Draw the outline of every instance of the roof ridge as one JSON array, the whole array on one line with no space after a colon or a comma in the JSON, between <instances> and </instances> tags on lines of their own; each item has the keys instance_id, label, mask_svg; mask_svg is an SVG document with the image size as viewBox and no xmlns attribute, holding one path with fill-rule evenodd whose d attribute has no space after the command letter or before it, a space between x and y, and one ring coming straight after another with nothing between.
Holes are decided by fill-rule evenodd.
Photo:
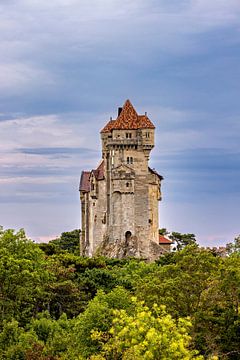
<instances>
[{"instance_id":1,"label":"roof ridge","mask_svg":"<svg viewBox=\"0 0 240 360\"><path fill-rule=\"evenodd\" d=\"M101 133L109 132L115 129L118 130L123 130L150 129L154 129L155 127L151 121L147 116L146 114L144 115L138 115L138 114L134 107L129 99L127 99L124 104L123 107L116 120L114 120L110 119L110 120L101 131Z\"/></svg>"},{"instance_id":2,"label":"roof ridge","mask_svg":"<svg viewBox=\"0 0 240 360\"><path fill-rule=\"evenodd\" d=\"M114 124L114 128L120 128L118 129L124 128L127 126L130 128L132 124L138 120L138 115L135 109L129 99L127 99L124 104L122 109Z\"/></svg>"}]
</instances>

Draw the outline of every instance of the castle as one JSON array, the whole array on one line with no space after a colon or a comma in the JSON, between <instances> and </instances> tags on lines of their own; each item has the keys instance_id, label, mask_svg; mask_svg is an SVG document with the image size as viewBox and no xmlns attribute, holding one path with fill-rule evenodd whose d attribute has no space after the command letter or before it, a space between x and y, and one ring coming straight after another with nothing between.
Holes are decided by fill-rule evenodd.
<instances>
[{"instance_id":1,"label":"castle","mask_svg":"<svg viewBox=\"0 0 240 360\"><path fill-rule=\"evenodd\" d=\"M163 253L163 248L159 243L159 236L158 203L161 198L161 184L162 176L148 166L150 153L154 146L154 137L155 127L146 114L139 116L131 103L128 99L122 108L118 108L118 115L115 120L111 119L101 131L102 149L102 160L96 170L82 171L79 190L81 203L82 230L80 243L81 255L85 256L104 255L110 257L124 258L129 256L151 260L158 258Z\"/></svg>"}]
</instances>

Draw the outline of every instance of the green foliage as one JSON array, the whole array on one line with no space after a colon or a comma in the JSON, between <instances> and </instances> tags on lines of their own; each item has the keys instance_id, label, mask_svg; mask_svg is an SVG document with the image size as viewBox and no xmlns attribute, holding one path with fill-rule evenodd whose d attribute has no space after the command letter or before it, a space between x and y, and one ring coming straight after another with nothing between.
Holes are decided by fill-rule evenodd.
<instances>
[{"instance_id":1,"label":"green foliage","mask_svg":"<svg viewBox=\"0 0 240 360\"><path fill-rule=\"evenodd\" d=\"M207 289L211 280L209 278L212 273L217 271L220 259L213 256L211 252L200 249L194 246L186 247L183 251L175 253L172 257L172 263L163 266L159 266L151 273L139 281L136 287L136 293L138 297L145 301L151 307L154 303L167 305L168 311L175 316L190 316L196 312L200 303L202 292Z\"/></svg>"},{"instance_id":2,"label":"green foliage","mask_svg":"<svg viewBox=\"0 0 240 360\"><path fill-rule=\"evenodd\" d=\"M194 234L182 234L178 232L172 232L170 236L169 234L169 238L173 241L174 245L175 245L174 250L180 251L181 250L186 246L191 245L196 245L196 238Z\"/></svg>"},{"instance_id":3,"label":"green foliage","mask_svg":"<svg viewBox=\"0 0 240 360\"><path fill-rule=\"evenodd\" d=\"M184 319L180 318L176 321L169 315L165 312L165 306L159 307L155 304L151 311L143 302L139 302L136 298L132 298L133 310L130 315L125 309L117 310L113 312L114 316L111 329L106 333L99 331L92 332L92 338L96 340L102 340L103 345L101 353L109 359L139 360L143 359L148 360L155 359L178 360L203 359L203 356L197 356L197 351L190 349L190 344L191 338L188 333L191 325L189 319Z\"/></svg>"},{"instance_id":4,"label":"green foliage","mask_svg":"<svg viewBox=\"0 0 240 360\"><path fill-rule=\"evenodd\" d=\"M79 234L75 231L68 233L44 248L44 244L36 244L26 238L24 231L4 230L0 229L0 359L35 360L136 359L140 358L165 359L183 358L190 359L196 355L191 349L197 349L205 359L214 358L236 360L240 358L239 346L240 326L240 264L239 237L236 238L225 259L215 253L197 247L194 234L171 233L175 238L179 250L165 255L153 264L135 259L108 259L103 257L87 258L78 256L77 241ZM131 302L132 296L136 297L139 301ZM188 326L189 318L193 326ZM162 229L162 233L166 234L166 229ZM173 334L170 339L170 328Z\"/></svg>"},{"instance_id":5,"label":"green foliage","mask_svg":"<svg viewBox=\"0 0 240 360\"><path fill-rule=\"evenodd\" d=\"M49 280L50 274L45 269L44 253L34 243L27 239L23 230L16 233L12 230L3 231L1 228L0 235L0 319L0 325L3 320L11 320L13 317L22 323L26 323L36 310L41 301L41 299L45 293L45 283Z\"/></svg>"},{"instance_id":6,"label":"green foliage","mask_svg":"<svg viewBox=\"0 0 240 360\"><path fill-rule=\"evenodd\" d=\"M14 359L20 360L25 359L25 354L27 350L30 350L33 345L37 343L37 339L36 335L31 332L25 333L23 329L19 327L17 320L13 320L9 322L4 321L2 331L0 334L0 358L8 360L16 360Z\"/></svg>"},{"instance_id":7,"label":"green foliage","mask_svg":"<svg viewBox=\"0 0 240 360\"><path fill-rule=\"evenodd\" d=\"M30 325L30 330L36 335L39 342L43 343L44 347L44 352L48 355L55 356L63 354L67 350L70 339L72 330L73 332L74 321L67 319L66 314L62 314L58 320L53 320L47 312L45 312L41 314L40 313L37 319L33 319Z\"/></svg>"},{"instance_id":8,"label":"green foliage","mask_svg":"<svg viewBox=\"0 0 240 360\"><path fill-rule=\"evenodd\" d=\"M63 232L60 237L50 241L46 245L46 243L39 244L39 247L48 255L58 254L65 251L79 255L80 251L80 246L79 248L80 240L80 232L79 228L69 232Z\"/></svg>"},{"instance_id":9,"label":"green foliage","mask_svg":"<svg viewBox=\"0 0 240 360\"><path fill-rule=\"evenodd\" d=\"M237 236L236 236L233 243L228 243L226 246L226 247L228 254L231 254L236 252L240 252L240 234Z\"/></svg>"},{"instance_id":10,"label":"green foliage","mask_svg":"<svg viewBox=\"0 0 240 360\"><path fill-rule=\"evenodd\" d=\"M59 356L63 354L67 349L72 328L72 322L67 319L66 315L62 315L59 320L53 320L47 312L46 312L39 315L37 319L33 319L28 326L28 329L26 330L19 326L18 322L14 320L10 322L4 322L2 331L0 335L0 358L8 360L30 360L35 359L50 360L59 359Z\"/></svg>"},{"instance_id":11,"label":"green foliage","mask_svg":"<svg viewBox=\"0 0 240 360\"><path fill-rule=\"evenodd\" d=\"M160 229L159 230L159 234L164 236L169 234L169 233L166 228L162 228Z\"/></svg>"},{"instance_id":12,"label":"green foliage","mask_svg":"<svg viewBox=\"0 0 240 360\"><path fill-rule=\"evenodd\" d=\"M71 253L73 253L79 255L80 251L79 247L80 239L80 231L79 229L75 229L75 230L68 232L63 232L60 237L56 239L51 241L51 242L62 250L65 250Z\"/></svg>"},{"instance_id":13,"label":"green foliage","mask_svg":"<svg viewBox=\"0 0 240 360\"><path fill-rule=\"evenodd\" d=\"M101 350L101 343L97 339L93 339L91 335L94 330L105 332L110 329L113 316L113 309L126 309L130 312L132 310L130 297L128 292L122 288L118 287L106 295L103 291L99 291L95 298L91 301L83 314L79 315L76 319L72 337L72 343L69 349L69 359L75 359L80 353L85 359Z\"/></svg>"}]
</instances>

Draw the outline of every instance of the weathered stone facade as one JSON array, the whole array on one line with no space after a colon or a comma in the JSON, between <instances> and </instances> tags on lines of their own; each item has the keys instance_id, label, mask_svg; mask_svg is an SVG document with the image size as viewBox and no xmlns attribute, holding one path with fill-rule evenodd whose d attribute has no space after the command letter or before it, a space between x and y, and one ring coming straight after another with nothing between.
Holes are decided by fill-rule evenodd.
<instances>
[{"instance_id":1,"label":"weathered stone facade","mask_svg":"<svg viewBox=\"0 0 240 360\"><path fill-rule=\"evenodd\" d=\"M119 108L119 113L116 120L111 119L101 132L102 146L102 161L96 170L82 172L80 184L80 191L82 222L81 254L87 256L102 255L121 258L130 256L152 260L160 256L162 252L162 248L159 244L158 202L161 198L160 188L162 176L148 166L149 157L154 144L154 135L155 127L146 115L138 115L128 99L122 108Z\"/></svg>"}]
</instances>

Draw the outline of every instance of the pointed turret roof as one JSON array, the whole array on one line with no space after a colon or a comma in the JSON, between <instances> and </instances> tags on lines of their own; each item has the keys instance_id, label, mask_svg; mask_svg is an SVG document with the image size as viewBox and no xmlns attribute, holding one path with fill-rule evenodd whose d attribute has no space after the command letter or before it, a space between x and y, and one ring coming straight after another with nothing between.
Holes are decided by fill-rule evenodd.
<instances>
[{"instance_id":1,"label":"pointed turret roof","mask_svg":"<svg viewBox=\"0 0 240 360\"><path fill-rule=\"evenodd\" d=\"M107 124L102 130L101 133L108 132L114 129L120 130L124 130L145 129L154 129L155 127L146 114L144 115L138 115L136 111L130 101L131 100L126 100L126 101L119 115L116 120L110 120Z\"/></svg>"}]
</instances>

